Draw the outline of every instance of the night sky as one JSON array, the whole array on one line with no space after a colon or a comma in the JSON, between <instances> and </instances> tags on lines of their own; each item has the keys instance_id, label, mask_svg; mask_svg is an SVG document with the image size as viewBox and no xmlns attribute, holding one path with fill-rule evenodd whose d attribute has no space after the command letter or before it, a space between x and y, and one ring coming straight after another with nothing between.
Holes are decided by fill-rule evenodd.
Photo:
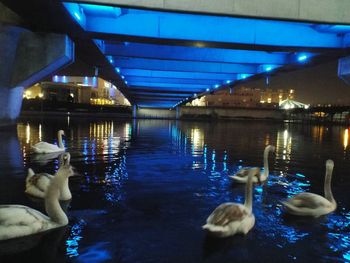
<instances>
[{"instance_id":1,"label":"night sky","mask_svg":"<svg viewBox=\"0 0 350 263\"><path fill-rule=\"evenodd\" d=\"M283 89L287 90L291 89L295 89L295 100L308 104L319 104L317 103L325 104L332 103L330 104L350 105L350 85L348 85L342 80L337 77L337 69L338 61L336 60L328 63L291 72L285 73L278 73L274 76L270 77L269 85L267 87L265 79L245 83L244 86L256 88L262 88Z\"/></svg>"}]
</instances>

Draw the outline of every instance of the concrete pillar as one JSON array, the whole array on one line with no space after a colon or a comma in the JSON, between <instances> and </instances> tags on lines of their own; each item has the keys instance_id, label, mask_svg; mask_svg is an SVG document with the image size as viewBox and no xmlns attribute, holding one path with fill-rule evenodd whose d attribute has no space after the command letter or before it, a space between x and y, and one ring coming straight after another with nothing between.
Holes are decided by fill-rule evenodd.
<instances>
[{"instance_id":1,"label":"concrete pillar","mask_svg":"<svg viewBox=\"0 0 350 263\"><path fill-rule=\"evenodd\" d=\"M180 107L176 107L176 119L179 119L180 117Z\"/></svg>"},{"instance_id":2,"label":"concrete pillar","mask_svg":"<svg viewBox=\"0 0 350 263\"><path fill-rule=\"evenodd\" d=\"M46 33L34 33L20 27L1 24L0 20L0 126L5 126L14 123L20 112L24 88L32 85L63 67L74 61L74 46L72 41L65 35Z\"/></svg>"},{"instance_id":3,"label":"concrete pillar","mask_svg":"<svg viewBox=\"0 0 350 263\"><path fill-rule=\"evenodd\" d=\"M340 78L349 85L350 85L350 56L346 57L345 57L338 60L338 77Z\"/></svg>"},{"instance_id":4,"label":"concrete pillar","mask_svg":"<svg viewBox=\"0 0 350 263\"><path fill-rule=\"evenodd\" d=\"M137 118L137 105L134 104L132 108L133 109L132 112L132 116L134 119Z\"/></svg>"},{"instance_id":5,"label":"concrete pillar","mask_svg":"<svg viewBox=\"0 0 350 263\"><path fill-rule=\"evenodd\" d=\"M0 87L0 127L5 126L12 124L14 124L17 117L19 116L21 108L23 96L23 87L7 88L9 87Z\"/></svg>"}]
</instances>

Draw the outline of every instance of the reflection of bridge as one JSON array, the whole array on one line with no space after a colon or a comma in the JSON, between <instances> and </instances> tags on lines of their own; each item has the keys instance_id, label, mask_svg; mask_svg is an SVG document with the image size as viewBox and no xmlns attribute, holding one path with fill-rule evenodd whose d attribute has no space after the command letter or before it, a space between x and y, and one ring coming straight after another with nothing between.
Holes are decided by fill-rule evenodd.
<instances>
[{"instance_id":1,"label":"reflection of bridge","mask_svg":"<svg viewBox=\"0 0 350 263\"><path fill-rule=\"evenodd\" d=\"M15 118L18 113L23 87L35 83L44 77L49 76L74 60L73 42L75 46L75 62L59 74L90 75L98 74L118 86L133 104L140 107L158 107L169 108L174 107L203 94L248 80L319 63L348 55L350 45L350 17L338 10L350 10L350 3L343 1L324 0L316 6L305 0L293 1L288 0L280 1L277 7L275 0L251 1L249 5L245 0L230 1L222 0L180 1L160 1L154 0L144 1L104 0L63 2L59 0L45 1L0 0L7 6L14 11L17 15L0 4L4 11L0 17L0 21L6 22L6 26L0 27L0 46L6 56L0 63L0 92L1 118ZM342 77L346 79L349 75L347 60L342 60L340 71Z\"/></svg>"}]
</instances>

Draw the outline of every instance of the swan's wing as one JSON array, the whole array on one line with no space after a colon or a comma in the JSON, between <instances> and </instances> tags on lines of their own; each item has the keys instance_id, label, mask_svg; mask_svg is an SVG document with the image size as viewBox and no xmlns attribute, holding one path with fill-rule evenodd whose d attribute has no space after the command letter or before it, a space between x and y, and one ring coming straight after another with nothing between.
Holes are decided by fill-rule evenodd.
<instances>
[{"instance_id":1,"label":"swan's wing","mask_svg":"<svg viewBox=\"0 0 350 263\"><path fill-rule=\"evenodd\" d=\"M38 188L38 189L42 191L46 191L47 187L49 186L50 182L53 177L52 175L45 173L38 173L28 178L27 182L27 186L34 186Z\"/></svg>"},{"instance_id":2,"label":"swan's wing","mask_svg":"<svg viewBox=\"0 0 350 263\"><path fill-rule=\"evenodd\" d=\"M301 208L308 208L315 209L324 206L329 206L330 202L322 196L313 193L309 193L305 192L304 193L300 193L291 198L286 201L287 202L296 207Z\"/></svg>"},{"instance_id":3,"label":"swan's wing","mask_svg":"<svg viewBox=\"0 0 350 263\"><path fill-rule=\"evenodd\" d=\"M31 161L32 160L39 163L43 165L47 164L50 160L57 158L58 156L62 154L62 152L51 152L53 153L40 154L34 155L31 157ZM35 145L31 147L33 148L33 151L35 146Z\"/></svg>"},{"instance_id":4,"label":"swan's wing","mask_svg":"<svg viewBox=\"0 0 350 263\"><path fill-rule=\"evenodd\" d=\"M35 152L40 153L50 153L56 151L64 151L64 149L59 148L57 145L48 143L46 142L40 142L32 146L32 150Z\"/></svg>"},{"instance_id":5,"label":"swan's wing","mask_svg":"<svg viewBox=\"0 0 350 263\"><path fill-rule=\"evenodd\" d=\"M243 205L234 203L225 203L220 205L219 205L207 219L207 223L215 225L224 226L233 221L239 221L243 219L249 214L248 212Z\"/></svg>"},{"instance_id":6,"label":"swan's wing","mask_svg":"<svg viewBox=\"0 0 350 263\"><path fill-rule=\"evenodd\" d=\"M49 218L45 215L38 211L28 207L20 205L0 205L0 240L3 240L18 237L24 236L40 232L46 230L50 224Z\"/></svg>"}]
</instances>

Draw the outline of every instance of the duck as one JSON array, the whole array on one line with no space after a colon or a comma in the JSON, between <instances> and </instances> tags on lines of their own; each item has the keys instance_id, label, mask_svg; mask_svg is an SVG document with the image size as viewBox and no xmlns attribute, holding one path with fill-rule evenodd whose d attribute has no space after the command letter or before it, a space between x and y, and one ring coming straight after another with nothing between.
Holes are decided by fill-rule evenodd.
<instances>
[{"instance_id":1,"label":"duck","mask_svg":"<svg viewBox=\"0 0 350 263\"><path fill-rule=\"evenodd\" d=\"M60 190L63 186L68 178L74 174L73 169L71 165L63 165L58 170L56 176L53 177L45 194L45 209L47 216L39 211L29 207L21 205L0 205L0 240L10 240L10 239L28 236L40 233L68 225L68 218L62 209L59 203Z\"/></svg>"},{"instance_id":2,"label":"duck","mask_svg":"<svg viewBox=\"0 0 350 263\"><path fill-rule=\"evenodd\" d=\"M232 236L239 233L246 235L253 227L255 223L255 217L252 211L253 195L253 177L259 177L260 169L261 168L255 167L248 170L248 178L245 191L245 203L243 204L231 202L224 203L218 206L209 216L206 221L206 224L201 227L205 230L209 232L208 233L216 237L225 237Z\"/></svg>"},{"instance_id":3,"label":"duck","mask_svg":"<svg viewBox=\"0 0 350 263\"><path fill-rule=\"evenodd\" d=\"M263 157L264 166L264 170L260 172L260 178L256 177L253 177L253 183L257 183L259 178L259 182L264 182L268 179L269 173L268 156L270 152L275 152L275 146L271 145L267 145L264 150ZM246 183L248 179L249 167L243 167L233 175L229 175L229 177L238 183Z\"/></svg>"},{"instance_id":4,"label":"duck","mask_svg":"<svg viewBox=\"0 0 350 263\"><path fill-rule=\"evenodd\" d=\"M65 150L65 148L62 141L62 135L64 135L64 131L63 130L59 130L57 133L58 139L58 147L56 144L52 144L45 142L39 142L34 145L31 146L32 151L35 153L41 153L45 154L45 153L64 152Z\"/></svg>"},{"instance_id":5,"label":"duck","mask_svg":"<svg viewBox=\"0 0 350 263\"><path fill-rule=\"evenodd\" d=\"M284 207L286 213L298 216L310 216L316 218L328 214L332 212L337 208L337 204L333 196L331 189L331 182L334 165L334 161L330 159L326 161L326 169L324 185L324 197L320 195L312 193L307 192L303 192L296 195L286 200L281 202Z\"/></svg>"},{"instance_id":6,"label":"duck","mask_svg":"<svg viewBox=\"0 0 350 263\"><path fill-rule=\"evenodd\" d=\"M45 194L51 181L55 176L47 173L35 173L30 167L28 170L28 174L26 178L26 186L25 193L38 198L45 198ZM61 190L61 194L58 200L65 201L69 200L73 197L70 191L68 181L68 177L66 181L65 180ZM70 153L62 153L59 157L59 168L63 165L70 165Z\"/></svg>"}]
</instances>

